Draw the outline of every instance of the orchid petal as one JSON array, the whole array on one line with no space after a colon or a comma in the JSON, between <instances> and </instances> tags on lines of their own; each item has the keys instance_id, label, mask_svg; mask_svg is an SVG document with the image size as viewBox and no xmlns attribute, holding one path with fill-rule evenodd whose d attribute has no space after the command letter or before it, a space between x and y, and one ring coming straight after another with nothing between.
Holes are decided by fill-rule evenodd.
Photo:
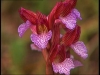
<instances>
[{"instance_id":1,"label":"orchid petal","mask_svg":"<svg viewBox=\"0 0 100 75\"><path fill-rule=\"evenodd\" d=\"M31 24L27 19L26 23L21 24L18 28L18 32L20 37L22 37L26 30L30 27Z\"/></svg>"},{"instance_id":2,"label":"orchid petal","mask_svg":"<svg viewBox=\"0 0 100 75\"><path fill-rule=\"evenodd\" d=\"M79 41L71 45L71 48L79 55L83 58L86 59L88 56L86 47L83 42Z\"/></svg>"},{"instance_id":3,"label":"orchid petal","mask_svg":"<svg viewBox=\"0 0 100 75\"><path fill-rule=\"evenodd\" d=\"M73 60L75 67L83 66L83 65L80 61L76 60Z\"/></svg>"},{"instance_id":4,"label":"orchid petal","mask_svg":"<svg viewBox=\"0 0 100 75\"><path fill-rule=\"evenodd\" d=\"M70 14L65 17L59 17L62 22L63 23L64 23L67 28L70 29L74 29L76 25L76 20L78 19L82 19L80 16L80 14L77 9L73 9Z\"/></svg>"},{"instance_id":5,"label":"orchid petal","mask_svg":"<svg viewBox=\"0 0 100 75\"><path fill-rule=\"evenodd\" d=\"M32 50L42 51L40 50L42 49L39 49L36 45L32 44L30 45Z\"/></svg>"},{"instance_id":6,"label":"orchid petal","mask_svg":"<svg viewBox=\"0 0 100 75\"><path fill-rule=\"evenodd\" d=\"M70 75L70 70L74 68L75 67L72 59L71 58L67 58L61 63L52 63L53 69L55 73L59 72L60 74L64 74L63 73L67 75Z\"/></svg>"},{"instance_id":7,"label":"orchid petal","mask_svg":"<svg viewBox=\"0 0 100 75\"><path fill-rule=\"evenodd\" d=\"M73 59L73 64L74 62L75 67L82 66L84 65L80 62L81 61L75 60L73 55L69 55L71 56L69 57Z\"/></svg>"},{"instance_id":8,"label":"orchid petal","mask_svg":"<svg viewBox=\"0 0 100 75\"><path fill-rule=\"evenodd\" d=\"M52 32L50 30L48 33L44 33L40 35L34 34L31 35L31 41L35 43L34 44L39 48L42 49L46 48L48 41L48 39L49 41L52 35Z\"/></svg>"},{"instance_id":9,"label":"orchid petal","mask_svg":"<svg viewBox=\"0 0 100 75\"><path fill-rule=\"evenodd\" d=\"M52 63L53 69L53 70L55 73L60 72L58 73L63 74L64 73L66 75L70 75L70 70L76 68L74 67L82 66L81 62L80 62L76 60L73 59L75 58L73 58L69 57L71 58L66 58L63 62L59 63L55 63L55 62Z\"/></svg>"},{"instance_id":10,"label":"orchid petal","mask_svg":"<svg viewBox=\"0 0 100 75\"><path fill-rule=\"evenodd\" d=\"M20 17L25 21L29 20L32 24L36 25L37 17L36 13L33 12L22 7L21 7L19 11Z\"/></svg>"},{"instance_id":11,"label":"orchid petal","mask_svg":"<svg viewBox=\"0 0 100 75\"><path fill-rule=\"evenodd\" d=\"M73 43L77 42L79 40L80 34L80 28L77 24L74 30L69 30L69 28L65 34L64 34L62 38L62 42L67 46L69 46Z\"/></svg>"},{"instance_id":12,"label":"orchid petal","mask_svg":"<svg viewBox=\"0 0 100 75\"><path fill-rule=\"evenodd\" d=\"M68 29L72 29L75 28L76 24L76 18L74 14L72 13L71 13L65 17L60 17L61 20L65 25Z\"/></svg>"},{"instance_id":13,"label":"orchid petal","mask_svg":"<svg viewBox=\"0 0 100 75\"><path fill-rule=\"evenodd\" d=\"M81 15L80 17L80 13L77 9L73 9L72 12L72 13L76 15L76 18L82 20Z\"/></svg>"}]
</instances>

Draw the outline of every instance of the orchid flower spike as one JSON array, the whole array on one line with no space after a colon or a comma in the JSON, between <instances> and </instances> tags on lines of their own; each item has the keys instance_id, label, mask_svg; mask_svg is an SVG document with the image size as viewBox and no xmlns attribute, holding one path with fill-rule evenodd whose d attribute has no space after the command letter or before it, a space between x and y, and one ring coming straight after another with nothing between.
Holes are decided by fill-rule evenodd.
<instances>
[{"instance_id":1,"label":"orchid flower spike","mask_svg":"<svg viewBox=\"0 0 100 75\"><path fill-rule=\"evenodd\" d=\"M22 37L27 30L30 29L32 32L31 36L30 34L30 38L32 42L32 44L30 46L32 50L36 50L42 53L45 59L46 63L46 74L53 74L53 72L61 74L70 75L70 70L80 66L83 66L81 62L77 60L75 60L73 55L70 52L70 48L72 48L76 54L85 59L89 56L88 55L87 49L85 45L82 41L79 41L80 36L81 32L81 28L77 23L77 19L82 20L80 13L75 7L77 0L66 0L63 2L64 1L57 2L57 3L51 11L49 15L45 15L40 12L34 12L21 7L19 11L20 17L23 19L24 23L23 23L18 27L18 31L19 37ZM62 34L61 32L62 28L65 32L65 34Z\"/></svg>"}]
</instances>

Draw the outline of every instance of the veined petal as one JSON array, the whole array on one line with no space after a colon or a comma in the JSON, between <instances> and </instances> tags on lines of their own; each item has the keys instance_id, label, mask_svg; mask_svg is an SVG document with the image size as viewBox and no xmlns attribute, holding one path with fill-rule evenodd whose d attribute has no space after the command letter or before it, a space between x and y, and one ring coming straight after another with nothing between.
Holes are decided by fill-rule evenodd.
<instances>
[{"instance_id":1,"label":"veined petal","mask_svg":"<svg viewBox=\"0 0 100 75\"><path fill-rule=\"evenodd\" d=\"M55 13L58 14L56 12L59 7L61 7L62 3L60 2L58 2L54 7L48 16L48 20L50 29L52 28L53 24L55 21L55 19L57 19L55 15ZM60 9L59 8L59 10L60 10Z\"/></svg>"},{"instance_id":2,"label":"veined petal","mask_svg":"<svg viewBox=\"0 0 100 75\"><path fill-rule=\"evenodd\" d=\"M71 45L71 48L79 55L83 58L86 59L88 56L86 47L83 42L79 41Z\"/></svg>"},{"instance_id":3,"label":"veined petal","mask_svg":"<svg viewBox=\"0 0 100 75\"><path fill-rule=\"evenodd\" d=\"M73 55L71 55L70 58L72 58L74 63L75 67L83 66L83 65L80 61L76 60L75 60Z\"/></svg>"},{"instance_id":4,"label":"veined petal","mask_svg":"<svg viewBox=\"0 0 100 75\"><path fill-rule=\"evenodd\" d=\"M66 28L71 29L75 28L76 24L76 18L74 14L71 13L65 17L59 17L64 24L65 24Z\"/></svg>"},{"instance_id":5,"label":"veined petal","mask_svg":"<svg viewBox=\"0 0 100 75\"><path fill-rule=\"evenodd\" d=\"M31 35L31 41L34 42L35 45L41 49L47 48L46 47L49 39L50 41L52 34L52 32L50 30L48 33L44 33L40 35L34 34Z\"/></svg>"},{"instance_id":6,"label":"veined petal","mask_svg":"<svg viewBox=\"0 0 100 75\"><path fill-rule=\"evenodd\" d=\"M59 57L56 59L60 59L56 62L63 62L66 58L67 54L68 54L70 53L66 52L66 47L63 45L59 45L58 52L56 56L57 57Z\"/></svg>"},{"instance_id":7,"label":"veined petal","mask_svg":"<svg viewBox=\"0 0 100 75\"><path fill-rule=\"evenodd\" d=\"M57 44L58 45L54 44L51 46L49 58L52 63L54 61L56 56L57 56L58 50L59 45Z\"/></svg>"},{"instance_id":8,"label":"veined petal","mask_svg":"<svg viewBox=\"0 0 100 75\"><path fill-rule=\"evenodd\" d=\"M82 20L81 15L80 17L80 13L77 9L73 9L72 12L72 13L76 15L76 18Z\"/></svg>"},{"instance_id":9,"label":"veined petal","mask_svg":"<svg viewBox=\"0 0 100 75\"><path fill-rule=\"evenodd\" d=\"M24 21L29 20L32 24L36 25L37 20L37 16L36 13L35 13L31 11L21 7L19 11L20 16Z\"/></svg>"},{"instance_id":10,"label":"veined petal","mask_svg":"<svg viewBox=\"0 0 100 75\"><path fill-rule=\"evenodd\" d=\"M76 20L78 19L82 19L80 16L80 14L77 9L73 9L70 14L65 17L59 17L62 22L63 23L64 23L67 28L70 29L74 29L76 25Z\"/></svg>"},{"instance_id":11,"label":"veined petal","mask_svg":"<svg viewBox=\"0 0 100 75\"><path fill-rule=\"evenodd\" d=\"M52 44L59 44L60 42L60 24L58 23L59 24L55 23L52 30L53 30L52 33L53 34L52 37L53 37Z\"/></svg>"},{"instance_id":12,"label":"veined petal","mask_svg":"<svg viewBox=\"0 0 100 75\"><path fill-rule=\"evenodd\" d=\"M36 45L32 44L30 45L32 50L42 51L40 50L42 49L39 49Z\"/></svg>"},{"instance_id":13,"label":"veined petal","mask_svg":"<svg viewBox=\"0 0 100 75\"><path fill-rule=\"evenodd\" d=\"M21 24L18 28L18 32L20 37L22 37L25 31L29 28L31 24L30 21L27 20L26 23Z\"/></svg>"},{"instance_id":14,"label":"veined petal","mask_svg":"<svg viewBox=\"0 0 100 75\"><path fill-rule=\"evenodd\" d=\"M50 52L51 50L49 58L52 63L53 61L56 62L63 62L66 58L66 54L65 47L66 46L62 45L57 44L57 46L55 43L53 47L52 45Z\"/></svg>"},{"instance_id":15,"label":"veined petal","mask_svg":"<svg viewBox=\"0 0 100 75\"><path fill-rule=\"evenodd\" d=\"M79 40L80 34L80 28L77 24L74 30L69 30L69 28L64 36L62 36L62 42L65 44L63 45L69 46L73 43L77 42Z\"/></svg>"},{"instance_id":16,"label":"veined petal","mask_svg":"<svg viewBox=\"0 0 100 75\"><path fill-rule=\"evenodd\" d=\"M63 62L59 63L55 63L55 62L52 63L53 69L53 70L55 73L60 72L58 73L63 74L64 73L66 75L70 75L70 70L76 68L74 67L82 66L81 62L80 62L76 60L73 59L75 58L73 58L69 57L71 58L66 58Z\"/></svg>"},{"instance_id":17,"label":"veined petal","mask_svg":"<svg viewBox=\"0 0 100 75\"><path fill-rule=\"evenodd\" d=\"M64 73L66 75L70 75L70 70L74 68L75 67L72 59L71 58L67 58L61 63L52 63L53 69L53 70L55 73L60 72L58 73L63 74Z\"/></svg>"},{"instance_id":18,"label":"veined petal","mask_svg":"<svg viewBox=\"0 0 100 75\"><path fill-rule=\"evenodd\" d=\"M63 7L64 11L63 9L62 16L64 17L68 15L75 6L77 1L78 0L66 0L62 3L64 4Z\"/></svg>"},{"instance_id":19,"label":"veined petal","mask_svg":"<svg viewBox=\"0 0 100 75\"><path fill-rule=\"evenodd\" d=\"M76 67L83 66L83 65L80 61L76 60L73 60L75 68Z\"/></svg>"}]
</instances>

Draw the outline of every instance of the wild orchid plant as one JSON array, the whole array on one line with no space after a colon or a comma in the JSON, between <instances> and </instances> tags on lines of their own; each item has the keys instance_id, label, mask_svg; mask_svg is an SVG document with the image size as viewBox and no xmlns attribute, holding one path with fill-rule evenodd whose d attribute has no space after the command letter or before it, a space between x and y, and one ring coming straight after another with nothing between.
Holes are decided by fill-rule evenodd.
<instances>
[{"instance_id":1,"label":"wild orchid plant","mask_svg":"<svg viewBox=\"0 0 100 75\"><path fill-rule=\"evenodd\" d=\"M82 66L81 62L78 61L73 58L75 57L70 54L70 48L72 48L75 52L76 53L81 57L85 59L88 57L87 51L86 47L82 41L78 41L80 36L81 31L80 26L79 27L76 23L77 19L82 19L79 12L75 7L77 0L65 0L63 3L62 1L57 3L48 16L46 16L43 14L39 12L37 12L35 13L29 10L25 9L21 7L21 9L19 11L21 18L26 22L22 24L18 27L18 32L20 37L22 37L25 31L29 28L31 29L32 33L30 37L32 42L31 47L34 51L35 50L41 51L45 59L46 63L46 73L47 75L50 74L58 73L68 75L70 75L70 70L76 67L81 66ZM65 34L62 34L60 31L62 28L65 32Z\"/></svg>"}]
</instances>

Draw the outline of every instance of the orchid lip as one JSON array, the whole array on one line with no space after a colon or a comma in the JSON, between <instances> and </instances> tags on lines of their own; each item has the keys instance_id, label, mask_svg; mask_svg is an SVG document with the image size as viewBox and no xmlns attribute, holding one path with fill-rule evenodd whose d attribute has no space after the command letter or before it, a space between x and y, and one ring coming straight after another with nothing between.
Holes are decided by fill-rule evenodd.
<instances>
[{"instance_id":1,"label":"orchid lip","mask_svg":"<svg viewBox=\"0 0 100 75\"><path fill-rule=\"evenodd\" d=\"M72 13L69 13L66 17L62 17L60 16L59 18L62 22L63 23L65 24L66 28L70 29L74 29L76 25L76 23L77 21L75 20L80 19L81 21L82 17L81 19L80 14L77 9L74 9L70 12Z\"/></svg>"},{"instance_id":2,"label":"orchid lip","mask_svg":"<svg viewBox=\"0 0 100 75\"><path fill-rule=\"evenodd\" d=\"M83 58L86 59L88 56L86 47L83 42L79 41L71 45L71 48L79 55Z\"/></svg>"},{"instance_id":3,"label":"orchid lip","mask_svg":"<svg viewBox=\"0 0 100 75\"><path fill-rule=\"evenodd\" d=\"M39 35L37 34L32 34L31 37L30 36L32 43L33 41L35 45L41 49L47 48L46 47L47 45L49 40L51 39L52 33L50 30L48 33L43 33Z\"/></svg>"}]
</instances>

